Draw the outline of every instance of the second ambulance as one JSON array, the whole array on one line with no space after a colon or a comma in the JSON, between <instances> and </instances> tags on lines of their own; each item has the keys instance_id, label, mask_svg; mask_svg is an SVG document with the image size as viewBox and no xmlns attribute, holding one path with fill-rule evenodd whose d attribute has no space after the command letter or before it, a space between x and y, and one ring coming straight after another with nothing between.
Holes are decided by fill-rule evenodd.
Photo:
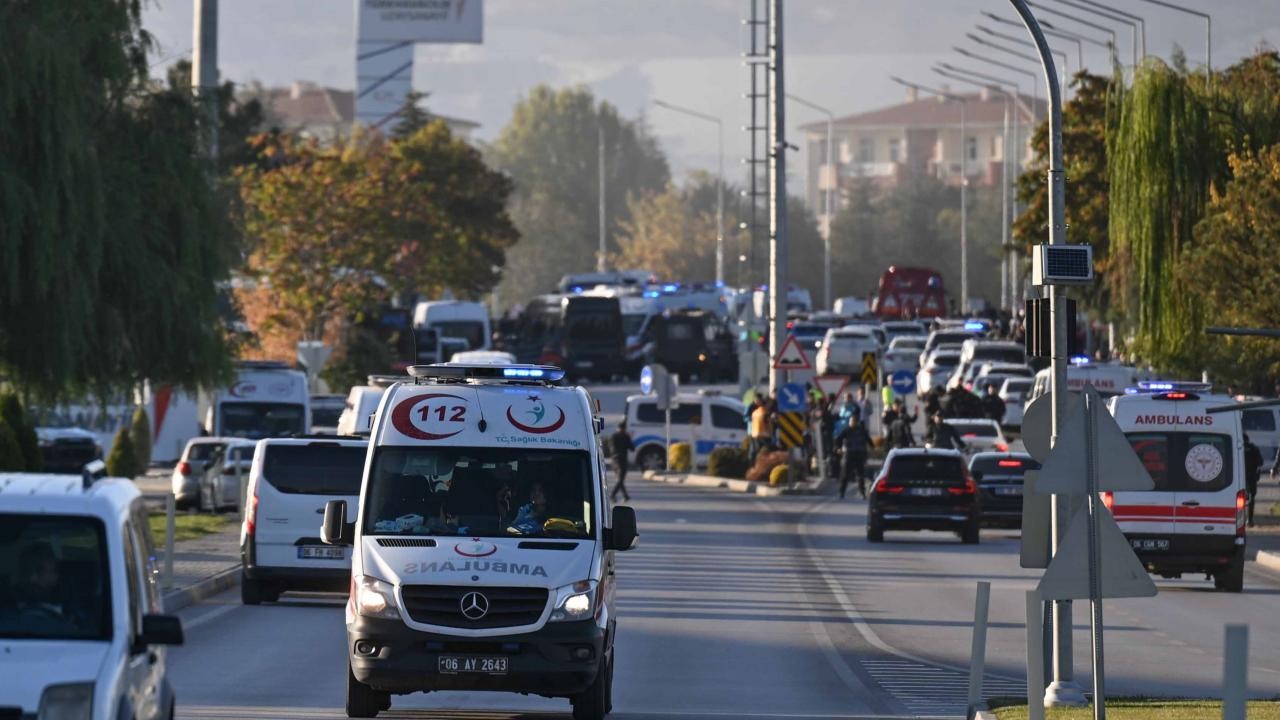
<instances>
[{"instance_id":1,"label":"second ambulance","mask_svg":"<svg viewBox=\"0 0 1280 720\"><path fill-rule=\"evenodd\" d=\"M1155 483L1152 491L1103 493L1102 498L1149 572L1168 578L1202 573L1212 578L1217 589L1230 592L1243 591L1247 494L1243 466L1243 436L1239 412L1208 412L1212 408L1232 405L1230 397L1207 395L1208 386L1196 383L1151 382L1142 382L1134 392L1110 398L1108 407Z\"/></svg>"},{"instance_id":2,"label":"second ambulance","mask_svg":"<svg viewBox=\"0 0 1280 720\"><path fill-rule=\"evenodd\" d=\"M358 509L338 500L328 502L321 535L326 544L352 544L352 591L346 610L348 673L346 708L349 717L373 717L390 707L391 695L436 690L503 691L570 699L575 720L601 720L611 710L615 628L615 551L632 549L637 539L634 511L626 506L609 507L599 435L604 422L593 414L586 390L556 386L564 371L553 367L443 364L410 368L411 380L388 387L375 416ZM356 521L346 524L349 509Z\"/></svg>"}]
</instances>

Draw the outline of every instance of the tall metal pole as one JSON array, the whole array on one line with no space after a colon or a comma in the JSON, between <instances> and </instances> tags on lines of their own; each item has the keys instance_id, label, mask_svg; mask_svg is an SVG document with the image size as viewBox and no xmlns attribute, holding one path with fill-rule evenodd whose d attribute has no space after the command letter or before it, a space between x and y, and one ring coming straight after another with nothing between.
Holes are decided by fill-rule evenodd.
<instances>
[{"instance_id":1,"label":"tall metal pole","mask_svg":"<svg viewBox=\"0 0 1280 720\"><path fill-rule=\"evenodd\" d=\"M777 357L784 341L788 287L787 269L786 194L785 86L784 59L783 0L769 0L769 100L771 115L769 159L770 200L769 204L770 252L769 298L770 302L770 359ZM769 391L776 395L781 383L780 373L770 362Z\"/></svg>"},{"instance_id":2,"label":"tall metal pole","mask_svg":"<svg viewBox=\"0 0 1280 720\"><path fill-rule=\"evenodd\" d=\"M1091 0L1077 0L1085 5L1110 12L1134 21L1139 25L1140 56L1143 58L1147 57L1145 20L1143 17Z\"/></svg>"},{"instance_id":3,"label":"tall metal pole","mask_svg":"<svg viewBox=\"0 0 1280 720\"><path fill-rule=\"evenodd\" d=\"M1066 244L1065 201L1065 174L1062 144L1062 98L1059 91L1053 57L1040 27L1025 0L1010 0L1038 48L1049 98L1048 144L1049 148L1048 191L1049 243ZM1054 678L1046 693L1045 703L1049 705L1082 705L1086 702L1082 690L1074 681L1072 641L1072 601L1056 601L1053 614ZM1049 295L1052 327L1051 361L1052 443L1056 445L1058 435L1065 422L1068 396L1067 375L1067 336L1066 295L1053 285L1049 285ZM1070 512L1068 496L1054 495L1052 501L1052 550L1055 557L1066 532Z\"/></svg>"},{"instance_id":4,"label":"tall metal pole","mask_svg":"<svg viewBox=\"0 0 1280 720\"><path fill-rule=\"evenodd\" d=\"M206 148L210 161L216 164L219 152L218 141L218 113L217 94L218 74L217 65L218 0L195 0L193 35L192 89L198 102L202 106Z\"/></svg>"},{"instance_id":5,"label":"tall metal pole","mask_svg":"<svg viewBox=\"0 0 1280 720\"><path fill-rule=\"evenodd\" d=\"M834 114L829 109L795 95L788 93L787 98L820 112L826 116L826 135L825 162L827 170L831 175L825 189L825 226L823 230L824 240L824 303L827 310L832 309L831 274L831 230L835 210L834 205L833 188L838 182L838 172L834 164L833 153L833 134Z\"/></svg>"},{"instance_id":6,"label":"tall metal pole","mask_svg":"<svg viewBox=\"0 0 1280 720\"><path fill-rule=\"evenodd\" d=\"M605 154L605 142L603 125L598 125L598 241L597 272L602 273L606 272L607 267L606 224L606 199Z\"/></svg>"},{"instance_id":7,"label":"tall metal pole","mask_svg":"<svg viewBox=\"0 0 1280 720\"><path fill-rule=\"evenodd\" d=\"M1206 66L1209 72L1210 78L1212 78L1212 47L1211 36L1212 24L1210 14L1161 0L1141 0L1144 2L1199 17L1206 22L1206 33L1205 37L1206 57Z\"/></svg>"}]
</instances>

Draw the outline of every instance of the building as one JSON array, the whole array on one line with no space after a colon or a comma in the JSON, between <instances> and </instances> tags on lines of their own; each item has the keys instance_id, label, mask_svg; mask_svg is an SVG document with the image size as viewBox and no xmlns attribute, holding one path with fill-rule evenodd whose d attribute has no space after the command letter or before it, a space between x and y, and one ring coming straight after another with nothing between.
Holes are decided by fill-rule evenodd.
<instances>
[{"instance_id":1,"label":"building","mask_svg":"<svg viewBox=\"0 0 1280 720\"><path fill-rule=\"evenodd\" d=\"M966 131L963 143L970 186L999 186L1001 174L1006 96L984 89L976 93L953 93L953 99L920 95L910 89L905 103L835 119L832 124L833 150L832 167L827 167L827 122L819 122L801 126L808 147L807 202L815 210L825 235L844 198L843 189L862 177L884 186L893 186L914 175L928 175L956 185L961 181L961 106L963 101ZM1020 170L1031 160L1030 140L1035 124L1033 117L1045 118L1045 104L1022 96L1009 105L1010 146L1021 148L1015 159ZM826 207L827 189L833 188L833 208ZM1015 111L1020 125L1015 139ZM1011 167L1011 178L1017 175Z\"/></svg>"},{"instance_id":2,"label":"building","mask_svg":"<svg viewBox=\"0 0 1280 720\"><path fill-rule=\"evenodd\" d=\"M330 141L350 134L354 120L355 105L353 92L324 87L308 82L299 81L286 88L265 88L252 93L263 105L268 124L324 141ZM468 140L480 123L431 113L431 117L443 120L455 136Z\"/></svg>"}]
</instances>

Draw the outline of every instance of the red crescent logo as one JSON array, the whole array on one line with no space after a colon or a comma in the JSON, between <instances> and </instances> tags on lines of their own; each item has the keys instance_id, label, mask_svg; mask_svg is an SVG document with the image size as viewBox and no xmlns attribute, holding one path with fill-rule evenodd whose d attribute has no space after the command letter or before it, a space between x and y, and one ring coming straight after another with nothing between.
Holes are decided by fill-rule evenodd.
<instances>
[{"instance_id":1,"label":"red crescent logo","mask_svg":"<svg viewBox=\"0 0 1280 720\"><path fill-rule=\"evenodd\" d=\"M463 557L474 558L486 557L495 554L497 550L497 546L490 543L476 542L472 545L478 549L488 546L484 551L473 552L463 551L461 542L455 546L455 552Z\"/></svg>"},{"instance_id":2,"label":"red crescent logo","mask_svg":"<svg viewBox=\"0 0 1280 720\"><path fill-rule=\"evenodd\" d=\"M542 428L534 427L522 424L513 417L512 412L512 407L509 406L506 415L509 422L515 427L525 432L535 434L545 434L553 432L564 426L565 416L561 408L556 408L559 415L558 419L550 425Z\"/></svg>"},{"instance_id":3,"label":"red crescent logo","mask_svg":"<svg viewBox=\"0 0 1280 720\"><path fill-rule=\"evenodd\" d=\"M430 433L417 428L413 423L411 417L412 411L421 401L436 398L450 398L465 402L465 399L454 395L442 393L430 393L412 397L402 402L394 408L391 419L393 425L400 434L416 439L431 441L445 439L461 433L462 429L443 434Z\"/></svg>"}]
</instances>

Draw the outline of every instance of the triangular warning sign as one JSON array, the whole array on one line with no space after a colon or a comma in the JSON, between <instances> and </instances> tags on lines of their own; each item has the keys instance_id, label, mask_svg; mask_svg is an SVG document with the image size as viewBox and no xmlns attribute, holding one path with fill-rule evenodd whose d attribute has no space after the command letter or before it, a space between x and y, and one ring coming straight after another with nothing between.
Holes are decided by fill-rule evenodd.
<instances>
[{"instance_id":1,"label":"triangular warning sign","mask_svg":"<svg viewBox=\"0 0 1280 720\"><path fill-rule=\"evenodd\" d=\"M1157 595L1156 587L1108 510L1098 502L1096 507L1100 563L1099 570L1101 598L1150 597ZM1072 518L1068 531L1060 543L1057 555L1053 557L1037 588L1041 597L1046 600L1086 599L1090 597L1088 566L1088 510L1082 505Z\"/></svg>"},{"instance_id":2,"label":"triangular warning sign","mask_svg":"<svg viewBox=\"0 0 1280 720\"><path fill-rule=\"evenodd\" d=\"M1154 488L1154 482L1123 433L1091 385L1084 390L1086 397L1072 407L1053 447L1039 472L1036 490L1041 493L1086 494L1086 476L1088 459L1086 437L1086 412L1091 417L1094 436L1094 453L1098 491L1148 491Z\"/></svg>"},{"instance_id":3,"label":"triangular warning sign","mask_svg":"<svg viewBox=\"0 0 1280 720\"><path fill-rule=\"evenodd\" d=\"M793 334L788 336L773 364L773 369L794 370L806 370L811 368L810 361Z\"/></svg>"},{"instance_id":4,"label":"triangular warning sign","mask_svg":"<svg viewBox=\"0 0 1280 720\"><path fill-rule=\"evenodd\" d=\"M849 377L840 375L823 375L814 378L813 383L826 397L837 397L842 393L849 383Z\"/></svg>"}]
</instances>

